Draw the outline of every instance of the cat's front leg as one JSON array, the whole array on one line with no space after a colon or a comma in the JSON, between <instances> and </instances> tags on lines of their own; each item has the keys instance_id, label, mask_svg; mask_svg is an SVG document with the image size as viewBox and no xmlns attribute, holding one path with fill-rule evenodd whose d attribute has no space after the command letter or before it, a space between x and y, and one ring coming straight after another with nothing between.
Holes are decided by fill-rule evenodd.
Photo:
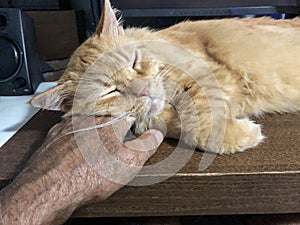
<instances>
[{"instance_id":1,"label":"cat's front leg","mask_svg":"<svg viewBox=\"0 0 300 225\"><path fill-rule=\"evenodd\" d=\"M219 115L219 118L215 118L217 121L214 127L210 126L205 129L201 129L198 141L198 147L208 151L220 154L231 154L237 152L242 152L249 148L255 147L263 141L264 137L261 132L261 128L260 125L256 124L247 118L241 119L229 118L225 118ZM214 139L208 139L212 137L218 137Z\"/></svg>"},{"instance_id":2,"label":"cat's front leg","mask_svg":"<svg viewBox=\"0 0 300 225\"><path fill-rule=\"evenodd\" d=\"M160 115L146 119L141 120L137 120L134 126L134 133L138 135L139 135L146 131L146 130L153 129L159 130L160 132L164 134L164 137L169 138L179 139L181 132L181 122L178 116L177 112L170 104L166 103L164 109L164 110Z\"/></svg>"},{"instance_id":3,"label":"cat's front leg","mask_svg":"<svg viewBox=\"0 0 300 225\"><path fill-rule=\"evenodd\" d=\"M178 139L182 137L185 143L191 146L196 146L200 149L219 154L231 154L237 152L242 152L249 148L253 148L263 141L264 137L262 134L260 125L254 123L247 118L242 119L230 118L226 118L221 115L212 116L212 114L203 114L197 119L192 119L189 113L181 115L181 119L173 106L167 105L163 113L159 117L159 119L154 122L151 127L162 131L166 137Z\"/></svg>"},{"instance_id":4,"label":"cat's front leg","mask_svg":"<svg viewBox=\"0 0 300 225\"><path fill-rule=\"evenodd\" d=\"M181 130L181 122L179 116L177 112L170 104L166 103L164 109L164 111L157 117L152 120L151 120L149 128L157 129L158 130L162 132L166 138L171 138L178 139L180 138Z\"/></svg>"}]
</instances>

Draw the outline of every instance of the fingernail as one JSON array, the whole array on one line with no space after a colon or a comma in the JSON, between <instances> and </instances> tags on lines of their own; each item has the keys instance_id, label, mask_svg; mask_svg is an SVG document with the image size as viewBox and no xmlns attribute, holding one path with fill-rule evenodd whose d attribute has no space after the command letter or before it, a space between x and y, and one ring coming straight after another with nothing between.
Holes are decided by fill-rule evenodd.
<instances>
[{"instance_id":1,"label":"fingernail","mask_svg":"<svg viewBox=\"0 0 300 225\"><path fill-rule=\"evenodd\" d=\"M159 131L155 130L153 132L155 136L158 141L158 142L162 142L164 138L163 134Z\"/></svg>"}]
</instances>

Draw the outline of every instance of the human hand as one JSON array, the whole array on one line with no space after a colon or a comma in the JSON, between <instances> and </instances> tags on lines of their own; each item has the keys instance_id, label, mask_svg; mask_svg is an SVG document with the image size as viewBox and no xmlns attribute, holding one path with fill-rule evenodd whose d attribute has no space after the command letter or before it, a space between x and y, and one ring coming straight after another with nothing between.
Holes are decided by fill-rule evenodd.
<instances>
[{"instance_id":1,"label":"human hand","mask_svg":"<svg viewBox=\"0 0 300 225\"><path fill-rule=\"evenodd\" d=\"M52 128L44 144L33 156L25 168L14 180L11 184L1 191L0 196L0 200L2 212L2 221L4 225L15 224L52 224L55 220L55 224L63 223L72 213L77 207L96 197L101 199L105 199L127 183L138 173L142 166L153 153L162 141L163 137L161 133L153 130L146 132L136 139L128 142L124 144L122 141L133 121L129 122L124 120L119 122L113 126L99 128L96 133L99 138L95 138L95 130L80 132L71 135L74 124L79 124L83 127L89 127L95 120L96 124L101 124L111 120L113 118L105 117L100 117L92 118L79 116L63 120ZM122 162L123 173L120 176L120 169L113 167L119 163L111 163L104 158L99 158L97 153L105 152L118 162ZM90 154L92 155L92 160L86 157ZM82 146L87 146L87 148L82 148Z\"/></svg>"}]
</instances>

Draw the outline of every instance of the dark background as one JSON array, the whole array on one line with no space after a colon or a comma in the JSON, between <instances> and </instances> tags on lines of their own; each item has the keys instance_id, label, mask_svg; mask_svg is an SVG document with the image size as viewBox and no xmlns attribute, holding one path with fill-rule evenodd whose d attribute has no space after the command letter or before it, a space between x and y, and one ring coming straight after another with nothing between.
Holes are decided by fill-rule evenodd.
<instances>
[{"instance_id":1,"label":"dark background","mask_svg":"<svg viewBox=\"0 0 300 225\"><path fill-rule=\"evenodd\" d=\"M0 7L14 7L23 9L34 19L37 36L38 50L41 58L48 62L50 66L49 70L45 71L44 75L47 81L57 80L64 70L69 58L75 49L89 36L94 32L102 10L103 0L0 0ZM295 0L267 0L263 1L247 0L238 0L234 1L226 0L188 0L182 1L162 0L158 1L150 0L111 0L113 6L118 8L125 14L124 19L125 26L149 26L160 29L186 19L206 19L238 16L243 17L248 17L268 15L277 18L289 18L298 16L299 12L299 1ZM181 217L182 224L251 224L254 216L224 216L218 217L209 216L205 217ZM130 218L112 219L109 218L105 219L70 219L66 224L132 224L146 224L146 218ZM214 9L214 10L197 11L200 15L185 13L175 16L155 16L155 13L159 13L159 9L173 9L179 10L184 8L193 9L193 8ZM268 6L277 13L265 14L258 10L262 6ZM143 16L143 9L149 10L153 10L153 16ZM234 10L239 10L239 6L248 10L247 13L236 14ZM218 8L226 9L223 15L219 13ZM274 221L278 220L277 216L272 216L265 220L266 221L275 217ZM139 9L138 12L134 11L129 10ZM268 222L266 224L272 224Z\"/></svg>"}]
</instances>

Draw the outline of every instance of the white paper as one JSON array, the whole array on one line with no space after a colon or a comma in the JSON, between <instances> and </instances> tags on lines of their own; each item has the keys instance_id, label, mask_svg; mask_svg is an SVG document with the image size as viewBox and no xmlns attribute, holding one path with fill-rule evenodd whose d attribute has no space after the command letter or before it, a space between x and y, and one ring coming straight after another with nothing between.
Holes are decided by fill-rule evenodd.
<instances>
[{"instance_id":1,"label":"white paper","mask_svg":"<svg viewBox=\"0 0 300 225\"><path fill-rule=\"evenodd\" d=\"M45 82L40 84L37 90L34 95L20 96L0 96L0 147L2 147L17 131L37 113L40 109L32 107L28 102L32 99L32 97L36 95L49 89L57 84L56 82Z\"/></svg>"}]
</instances>

